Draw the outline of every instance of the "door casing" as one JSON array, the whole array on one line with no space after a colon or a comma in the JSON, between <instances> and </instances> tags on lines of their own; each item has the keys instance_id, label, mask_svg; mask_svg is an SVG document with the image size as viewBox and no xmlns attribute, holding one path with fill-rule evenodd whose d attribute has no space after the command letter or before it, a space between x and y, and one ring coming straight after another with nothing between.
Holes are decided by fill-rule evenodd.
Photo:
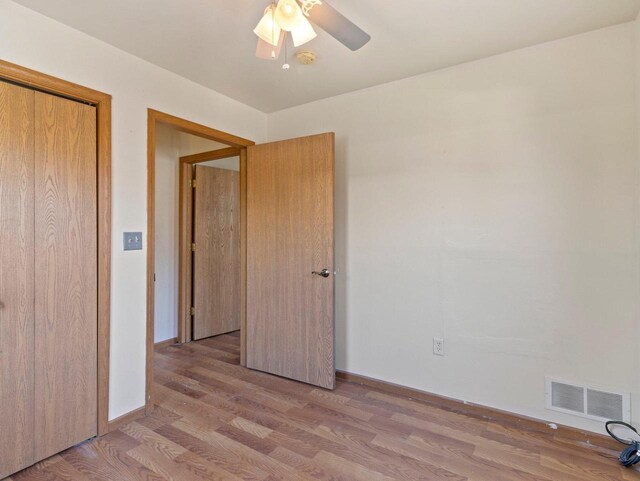
<instances>
[{"instance_id":1,"label":"door casing","mask_svg":"<svg viewBox=\"0 0 640 481\"><path fill-rule=\"evenodd\" d=\"M167 125L179 131L227 145L230 148L183 157L179 159L179 248L178 343L191 341L190 322L186 322L184 314L191 306L191 238L186 226L190 218L192 193L188 183L191 165L201 162L240 155L240 205L241 291L241 333L245 332L246 318L246 233L245 228L246 200L246 148L255 142L213 128L152 109L148 109L147 122L147 295L146 378L146 396L145 411L147 415L153 411L154 401L154 385L153 362L154 355L155 253L155 148L157 123ZM244 333L241 337L241 364L245 365L244 352Z\"/></svg>"},{"instance_id":2,"label":"door casing","mask_svg":"<svg viewBox=\"0 0 640 481\"><path fill-rule=\"evenodd\" d=\"M244 250L244 231L242 226L243 218L242 210L244 203L242 199L243 191L242 176L243 172L242 157L246 158L246 148L230 147L180 157L179 162L179 283L178 308L178 343L184 343L193 340L189 311L192 303L192 265L191 258L192 252L190 246L192 241L193 223L193 190L190 185L194 175L194 167L199 163L235 157L240 157L240 174L241 178L240 195L241 263L241 297L244 291L242 274L244 271L242 254ZM244 348L241 348L241 364L244 365L243 356ZM242 320L244 315L241 311L241 333L242 331ZM241 298L241 310L244 304Z\"/></svg>"}]
</instances>

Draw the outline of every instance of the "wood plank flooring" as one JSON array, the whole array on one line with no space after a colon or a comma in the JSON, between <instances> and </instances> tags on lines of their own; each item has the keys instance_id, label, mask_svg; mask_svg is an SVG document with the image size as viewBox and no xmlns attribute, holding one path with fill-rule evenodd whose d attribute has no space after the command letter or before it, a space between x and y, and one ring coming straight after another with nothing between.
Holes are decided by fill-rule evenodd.
<instances>
[{"instance_id":1,"label":"wood plank flooring","mask_svg":"<svg viewBox=\"0 0 640 481\"><path fill-rule=\"evenodd\" d=\"M13 481L108 480L175 480L272 481L276 480L375 481L381 480L512 481L599 481L640 480L640 471L622 469L617 463L615 451L605 444L597 446L570 439L557 439L552 432L502 419L498 421L387 393L349 382L339 381L336 390L332 392L239 367L239 341L235 335L225 335L188 344L158 348L155 355L157 406L153 415L137 420L106 436L85 442L9 478Z\"/></svg>"}]
</instances>

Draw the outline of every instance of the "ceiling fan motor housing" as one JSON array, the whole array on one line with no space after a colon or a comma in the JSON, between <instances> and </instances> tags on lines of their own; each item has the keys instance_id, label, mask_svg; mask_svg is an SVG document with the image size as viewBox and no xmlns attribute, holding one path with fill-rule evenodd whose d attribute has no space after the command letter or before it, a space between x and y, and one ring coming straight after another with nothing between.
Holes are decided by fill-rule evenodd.
<instances>
[{"instance_id":1,"label":"ceiling fan motor housing","mask_svg":"<svg viewBox=\"0 0 640 481\"><path fill-rule=\"evenodd\" d=\"M304 51L296 52L295 56L298 62L303 65L308 65L313 64L316 60L316 55L314 52L306 50L302 50Z\"/></svg>"}]
</instances>

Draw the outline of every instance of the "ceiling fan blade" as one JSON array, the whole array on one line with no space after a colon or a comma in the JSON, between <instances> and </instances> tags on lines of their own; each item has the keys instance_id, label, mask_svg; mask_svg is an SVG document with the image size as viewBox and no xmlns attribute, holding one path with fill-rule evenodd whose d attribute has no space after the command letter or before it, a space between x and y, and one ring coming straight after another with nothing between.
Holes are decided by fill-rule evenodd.
<instances>
[{"instance_id":1,"label":"ceiling fan blade","mask_svg":"<svg viewBox=\"0 0 640 481\"><path fill-rule=\"evenodd\" d=\"M309 12L309 19L354 52L363 46L371 39L370 35L365 32L335 9L329 5L323 0L321 4L317 4L312 7Z\"/></svg>"},{"instance_id":2,"label":"ceiling fan blade","mask_svg":"<svg viewBox=\"0 0 640 481\"><path fill-rule=\"evenodd\" d=\"M284 43L284 38L285 34L282 30L276 47L273 46L269 43L259 38L257 43L255 55L259 58L269 60L273 60L279 58L280 53L282 46ZM275 57L272 56L272 54L275 50Z\"/></svg>"}]
</instances>

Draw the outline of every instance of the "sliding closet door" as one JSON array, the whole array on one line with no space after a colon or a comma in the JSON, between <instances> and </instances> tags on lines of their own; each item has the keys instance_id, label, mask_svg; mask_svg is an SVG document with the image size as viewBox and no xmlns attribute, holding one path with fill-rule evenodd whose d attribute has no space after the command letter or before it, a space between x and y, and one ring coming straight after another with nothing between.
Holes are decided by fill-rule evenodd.
<instances>
[{"instance_id":1,"label":"sliding closet door","mask_svg":"<svg viewBox=\"0 0 640 481\"><path fill-rule=\"evenodd\" d=\"M33 426L34 402L34 373L33 369L34 347L34 298L33 231L34 227L33 204L33 120L34 92L0 81L0 479L34 462Z\"/></svg>"},{"instance_id":2,"label":"sliding closet door","mask_svg":"<svg viewBox=\"0 0 640 481\"><path fill-rule=\"evenodd\" d=\"M35 408L35 459L42 459L96 435L97 431L97 223L96 198L96 112L94 107L58 97L35 92L35 256Z\"/></svg>"}]
</instances>

